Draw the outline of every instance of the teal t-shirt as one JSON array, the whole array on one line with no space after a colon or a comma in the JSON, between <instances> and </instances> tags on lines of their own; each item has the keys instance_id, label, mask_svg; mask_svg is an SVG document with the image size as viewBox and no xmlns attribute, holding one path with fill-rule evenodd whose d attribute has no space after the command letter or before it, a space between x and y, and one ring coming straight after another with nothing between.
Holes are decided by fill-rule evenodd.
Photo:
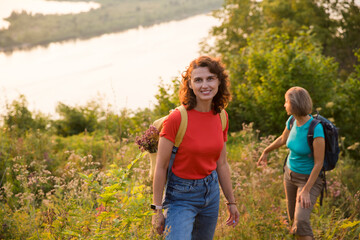
<instances>
[{"instance_id":1,"label":"teal t-shirt","mask_svg":"<svg viewBox=\"0 0 360 240\"><path fill-rule=\"evenodd\" d=\"M290 150L289 157L288 155L287 165L290 170L302 174L310 174L314 166L314 159L307 141L307 135L310 124L313 118L310 114L311 117L305 124L299 127L297 125L296 120L295 120L290 131L290 120L293 116L290 116L286 123L287 128L290 132L289 136L287 140L286 145ZM322 124L317 124L314 130L314 134L313 138L321 137L324 138L324 132Z\"/></svg>"}]
</instances>

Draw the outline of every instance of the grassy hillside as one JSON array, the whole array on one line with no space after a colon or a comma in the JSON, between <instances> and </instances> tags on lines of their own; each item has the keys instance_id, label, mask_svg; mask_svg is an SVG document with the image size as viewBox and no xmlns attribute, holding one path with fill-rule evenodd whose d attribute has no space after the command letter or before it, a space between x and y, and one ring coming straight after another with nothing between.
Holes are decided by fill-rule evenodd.
<instances>
[{"instance_id":1,"label":"grassy hillside","mask_svg":"<svg viewBox=\"0 0 360 240\"><path fill-rule=\"evenodd\" d=\"M16 137L10 129L2 128L0 134L0 157L2 163L0 181L0 239L155 239L159 239L152 230L150 205L152 200L151 193L151 182L148 177L149 161L148 156L140 152L132 141L118 141L109 135L92 133L63 137L37 131L29 132L21 137ZM232 169L232 176L235 193L241 215L239 224L235 229L225 226L227 214L223 195L221 199L220 215L215 239L292 239L287 230L289 226L286 216L284 195L282 184L282 161L286 153L286 149L281 149L270 156L269 167L261 168L256 167L256 162L262 150L275 137L271 136L258 140L258 131L253 130L251 125L244 125L242 131L230 135L228 143L228 159ZM353 190L349 178L356 179L357 173L352 172L349 164L350 160L342 156L338 167L328 175L328 192L321 207L317 204L312 215L312 221L316 239L358 239L360 232L360 212L359 190Z\"/></svg>"},{"instance_id":2,"label":"grassy hillside","mask_svg":"<svg viewBox=\"0 0 360 240\"><path fill-rule=\"evenodd\" d=\"M221 7L223 0L206 0L202 1L188 0L127 0L121 1L113 0L95 1L101 4L100 8L85 13L61 15L47 15L37 14L33 15L25 12L19 14L14 13L7 19L11 24L8 30L0 30L0 51L12 51L18 49L29 48L40 45L46 45L52 42L57 42L75 39L84 39L108 33L117 32L140 26L150 26L157 23L173 20L179 20L193 15L206 13Z\"/></svg>"}]
</instances>

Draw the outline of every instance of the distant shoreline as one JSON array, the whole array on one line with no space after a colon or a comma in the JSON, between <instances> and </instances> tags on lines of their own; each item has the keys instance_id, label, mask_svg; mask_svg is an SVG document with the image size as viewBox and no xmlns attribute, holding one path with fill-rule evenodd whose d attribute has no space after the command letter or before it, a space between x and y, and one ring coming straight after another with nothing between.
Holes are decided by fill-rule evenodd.
<instances>
[{"instance_id":1,"label":"distant shoreline","mask_svg":"<svg viewBox=\"0 0 360 240\"><path fill-rule=\"evenodd\" d=\"M223 0L206 0L202 1L188 0L172 0L168 1L160 0L153 0L150 5L149 1L134 0L129 2L119 2L115 0L110 0L102 5L100 8L81 13L75 14L56 15L30 14L25 12L19 13L14 13L7 19L11 24L9 28L0 30L0 51L9 54L17 50L29 50L35 47L42 46L47 46L51 43L56 42L63 42L81 39L88 39L106 34L120 32L139 27L139 26L146 27L165 22L185 19L192 16L208 13L221 7Z\"/></svg>"}]
</instances>

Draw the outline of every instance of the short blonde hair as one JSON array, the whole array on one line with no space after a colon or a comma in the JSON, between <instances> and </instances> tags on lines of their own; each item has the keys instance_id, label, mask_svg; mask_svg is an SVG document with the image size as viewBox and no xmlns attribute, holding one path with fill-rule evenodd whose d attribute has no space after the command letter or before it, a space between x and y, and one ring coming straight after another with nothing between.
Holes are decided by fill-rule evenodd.
<instances>
[{"instance_id":1,"label":"short blonde hair","mask_svg":"<svg viewBox=\"0 0 360 240\"><path fill-rule=\"evenodd\" d=\"M286 92L285 97L289 100L290 104L291 113L294 115L299 116L305 116L309 114L311 114L313 105L312 100L307 90L301 87L296 86L291 88Z\"/></svg>"}]
</instances>

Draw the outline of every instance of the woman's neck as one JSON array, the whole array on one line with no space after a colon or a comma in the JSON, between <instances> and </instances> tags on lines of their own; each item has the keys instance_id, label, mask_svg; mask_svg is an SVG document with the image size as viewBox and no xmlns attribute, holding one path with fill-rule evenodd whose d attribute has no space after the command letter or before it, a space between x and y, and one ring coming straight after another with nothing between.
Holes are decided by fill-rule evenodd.
<instances>
[{"instance_id":1,"label":"woman's neck","mask_svg":"<svg viewBox=\"0 0 360 240\"><path fill-rule=\"evenodd\" d=\"M193 108L197 111L202 112L207 112L211 111L211 108L212 102L206 102L198 101L195 107Z\"/></svg>"},{"instance_id":2,"label":"woman's neck","mask_svg":"<svg viewBox=\"0 0 360 240\"><path fill-rule=\"evenodd\" d=\"M297 122L297 126L299 127L305 124L311 117L309 115L303 116L296 116L294 115L295 118Z\"/></svg>"}]
</instances>

